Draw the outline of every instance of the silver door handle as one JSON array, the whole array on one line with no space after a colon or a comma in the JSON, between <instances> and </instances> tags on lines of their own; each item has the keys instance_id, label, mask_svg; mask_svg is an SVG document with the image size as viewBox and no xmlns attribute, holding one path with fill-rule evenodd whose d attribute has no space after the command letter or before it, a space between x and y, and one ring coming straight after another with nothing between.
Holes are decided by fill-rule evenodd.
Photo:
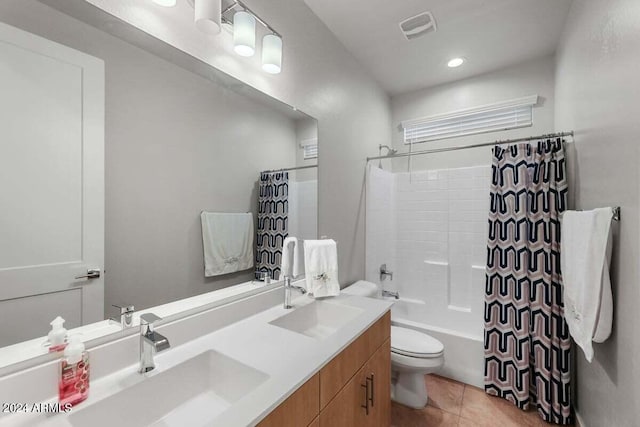
<instances>
[{"instance_id":1,"label":"silver door handle","mask_svg":"<svg viewBox=\"0 0 640 427\"><path fill-rule=\"evenodd\" d=\"M88 269L86 275L78 276L75 277L75 279L91 279L100 278L101 273L101 269L97 269L93 268L95 269Z\"/></svg>"}]
</instances>

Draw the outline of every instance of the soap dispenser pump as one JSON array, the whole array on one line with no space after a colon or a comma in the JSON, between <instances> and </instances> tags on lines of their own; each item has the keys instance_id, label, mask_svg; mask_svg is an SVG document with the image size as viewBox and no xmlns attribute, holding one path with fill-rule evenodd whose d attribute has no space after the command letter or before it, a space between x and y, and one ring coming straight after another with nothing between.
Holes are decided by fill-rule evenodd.
<instances>
[{"instance_id":1,"label":"soap dispenser pump","mask_svg":"<svg viewBox=\"0 0 640 427\"><path fill-rule=\"evenodd\" d=\"M64 349L66 345L67 330L63 326L65 321L62 317L58 316L49 324L53 327L49 333L48 332L49 351L54 352L59 351Z\"/></svg>"}]
</instances>

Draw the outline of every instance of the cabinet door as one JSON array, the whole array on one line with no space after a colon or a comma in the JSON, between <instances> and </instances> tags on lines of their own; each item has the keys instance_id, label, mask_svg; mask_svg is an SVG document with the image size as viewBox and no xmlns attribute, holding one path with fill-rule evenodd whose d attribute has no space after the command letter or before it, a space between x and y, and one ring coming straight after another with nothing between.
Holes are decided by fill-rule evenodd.
<instances>
[{"instance_id":1,"label":"cabinet door","mask_svg":"<svg viewBox=\"0 0 640 427\"><path fill-rule=\"evenodd\" d=\"M320 408L321 410L334 399L336 395L347 383L365 364L368 360L375 352L390 336L390 312L389 311L359 337L325 366L320 372Z\"/></svg>"},{"instance_id":2,"label":"cabinet door","mask_svg":"<svg viewBox=\"0 0 640 427\"><path fill-rule=\"evenodd\" d=\"M365 407L367 395L365 373L365 367L362 367L347 383L345 386L325 408L320 412L320 427L351 427L367 425L369 416L367 414Z\"/></svg>"},{"instance_id":3,"label":"cabinet door","mask_svg":"<svg viewBox=\"0 0 640 427\"><path fill-rule=\"evenodd\" d=\"M381 427L390 425L391 407L390 391L391 381L390 341L388 338L383 345L377 350L364 367L364 381L369 383L367 391L367 400L369 408L369 413L363 426Z\"/></svg>"}]
</instances>

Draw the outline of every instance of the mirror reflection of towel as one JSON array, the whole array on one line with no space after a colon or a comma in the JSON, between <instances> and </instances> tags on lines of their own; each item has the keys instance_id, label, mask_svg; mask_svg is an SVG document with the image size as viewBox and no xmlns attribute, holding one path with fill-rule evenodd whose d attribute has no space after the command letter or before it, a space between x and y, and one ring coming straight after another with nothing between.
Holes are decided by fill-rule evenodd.
<instances>
[{"instance_id":1,"label":"mirror reflection of towel","mask_svg":"<svg viewBox=\"0 0 640 427\"><path fill-rule=\"evenodd\" d=\"M253 215L249 213L216 213L202 211L201 216L203 239L205 278L249 269L254 266L253 246L254 224Z\"/></svg>"},{"instance_id":2,"label":"mirror reflection of towel","mask_svg":"<svg viewBox=\"0 0 640 427\"><path fill-rule=\"evenodd\" d=\"M282 250L281 277L287 276L293 279L297 278L305 273L304 262L304 256L303 241L289 235L284 241Z\"/></svg>"}]
</instances>

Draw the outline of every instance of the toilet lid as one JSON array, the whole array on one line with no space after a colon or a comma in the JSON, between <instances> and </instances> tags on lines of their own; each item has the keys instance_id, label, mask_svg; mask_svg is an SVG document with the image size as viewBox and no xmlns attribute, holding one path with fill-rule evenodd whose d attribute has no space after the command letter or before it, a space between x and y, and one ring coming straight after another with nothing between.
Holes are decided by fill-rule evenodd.
<instances>
[{"instance_id":1,"label":"toilet lid","mask_svg":"<svg viewBox=\"0 0 640 427\"><path fill-rule=\"evenodd\" d=\"M426 334L407 328L395 326L391 326L391 346L392 352L412 357L426 358L427 357L438 357L444 352L444 345L436 339Z\"/></svg>"}]
</instances>

